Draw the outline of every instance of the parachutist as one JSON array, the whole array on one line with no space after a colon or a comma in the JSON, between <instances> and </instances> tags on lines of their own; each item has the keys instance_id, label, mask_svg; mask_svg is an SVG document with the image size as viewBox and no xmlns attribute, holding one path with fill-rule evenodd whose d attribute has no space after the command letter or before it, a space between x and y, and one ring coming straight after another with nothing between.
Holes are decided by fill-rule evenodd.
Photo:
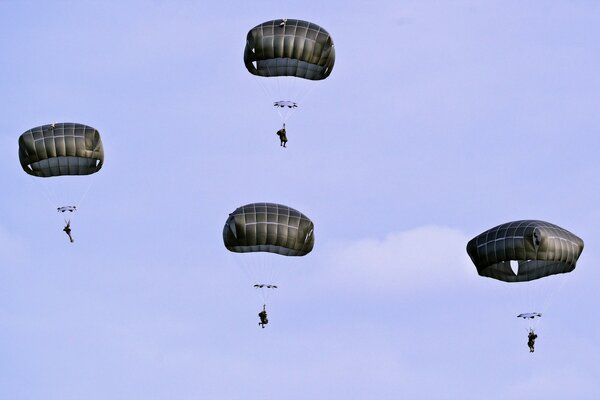
<instances>
[{"instance_id":1,"label":"parachutist","mask_svg":"<svg viewBox=\"0 0 600 400\"><path fill-rule=\"evenodd\" d=\"M532 328L529 332L528 335L528 345L530 352L534 352L535 341L537 337L537 336Z\"/></svg>"},{"instance_id":2,"label":"parachutist","mask_svg":"<svg viewBox=\"0 0 600 400\"><path fill-rule=\"evenodd\" d=\"M282 129L279 130L275 133L279 136L280 140L280 146L286 147L286 144L288 140L286 135L286 131L285 124L284 122Z\"/></svg>"},{"instance_id":3,"label":"parachutist","mask_svg":"<svg viewBox=\"0 0 600 400\"><path fill-rule=\"evenodd\" d=\"M71 235L70 220L66 222L66 226L63 229L63 230L68 236L71 243L75 242L74 241Z\"/></svg>"},{"instance_id":4,"label":"parachutist","mask_svg":"<svg viewBox=\"0 0 600 400\"><path fill-rule=\"evenodd\" d=\"M264 330L265 325L268 324L268 321L266 309L266 305L263 305L263 309L258 315L260 319L260 322L257 324L260 325Z\"/></svg>"}]
</instances>

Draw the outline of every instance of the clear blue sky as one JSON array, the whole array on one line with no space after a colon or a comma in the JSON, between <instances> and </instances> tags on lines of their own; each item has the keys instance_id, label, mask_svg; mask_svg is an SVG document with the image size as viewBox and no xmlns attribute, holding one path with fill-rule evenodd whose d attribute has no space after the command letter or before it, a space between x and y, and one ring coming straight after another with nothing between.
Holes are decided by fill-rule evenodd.
<instances>
[{"instance_id":1,"label":"clear blue sky","mask_svg":"<svg viewBox=\"0 0 600 400\"><path fill-rule=\"evenodd\" d=\"M0 180L3 200L0 209L0 400L240 399L600 399L599 297L600 147L600 4L593 1L335 1L269 2L118 1L0 1L0 105ZM258 23L282 17L310 20L326 28L334 38L337 58L332 75L316 87L288 122L288 148L282 150L274 133L281 123L268 98L244 67L242 59L246 33ZM73 221L74 245L69 244L43 185L20 170L16 138L29 128L53 122L81 122L100 130L107 158ZM302 211L315 222L316 245L312 253L300 259L267 258L277 268L280 288L269 300L270 324L264 331L255 325L262 302L233 255L222 246L221 230L228 214L240 205L259 201L280 202ZM586 247L574 272L530 285L508 285L478 276L465 251L467 240L490 227L516 219L540 219L560 225L584 239ZM514 316L544 308L535 355L527 351L525 327Z\"/></svg>"}]
</instances>

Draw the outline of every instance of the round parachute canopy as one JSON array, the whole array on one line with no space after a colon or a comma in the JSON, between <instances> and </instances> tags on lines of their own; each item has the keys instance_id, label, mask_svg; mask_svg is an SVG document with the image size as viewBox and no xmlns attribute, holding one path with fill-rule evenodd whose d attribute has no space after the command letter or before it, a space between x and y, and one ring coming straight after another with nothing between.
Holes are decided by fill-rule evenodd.
<instances>
[{"instance_id":1,"label":"round parachute canopy","mask_svg":"<svg viewBox=\"0 0 600 400\"><path fill-rule=\"evenodd\" d=\"M565 229L547 222L536 220L522 220L502 224L486 231L469 241L467 245L467 251L478 271L479 275L507 282L525 282L556 274L567 273L573 271L584 246L583 240ZM511 266L511 260L519 265L516 273Z\"/></svg>"},{"instance_id":2,"label":"round parachute canopy","mask_svg":"<svg viewBox=\"0 0 600 400\"><path fill-rule=\"evenodd\" d=\"M277 19L260 24L249 31L244 54L244 60L246 67L251 74L266 77L290 76L312 80L322 80L329 76L333 68L335 60L335 51L332 39L328 32L314 23L293 19Z\"/></svg>"},{"instance_id":3,"label":"round parachute canopy","mask_svg":"<svg viewBox=\"0 0 600 400\"><path fill-rule=\"evenodd\" d=\"M68 175L87 175L95 173L101 169L104 158L103 146L99 132L92 127L76 123L56 123L33 128L22 134L19 138L19 157L22 168L28 174L39 177L50 177Z\"/></svg>"},{"instance_id":4,"label":"round parachute canopy","mask_svg":"<svg viewBox=\"0 0 600 400\"><path fill-rule=\"evenodd\" d=\"M225 247L230 251L239 253L256 252L267 252L289 256L304 256L312 250L314 245L314 224L308 217L293 208L283 205L271 203L252 203L238 208L229 215L223 230L223 239Z\"/></svg>"}]
</instances>

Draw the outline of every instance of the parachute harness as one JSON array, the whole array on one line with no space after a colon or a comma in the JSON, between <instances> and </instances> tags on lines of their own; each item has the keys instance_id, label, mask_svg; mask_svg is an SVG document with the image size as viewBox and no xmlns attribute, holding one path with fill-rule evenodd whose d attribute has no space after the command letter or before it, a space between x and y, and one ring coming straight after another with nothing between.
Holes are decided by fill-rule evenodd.
<instances>
[{"instance_id":1,"label":"parachute harness","mask_svg":"<svg viewBox=\"0 0 600 400\"><path fill-rule=\"evenodd\" d=\"M294 107L275 107L280 117L282 123L286 123L292 115L297 107L298 109L317 87L321 85L321 80L306 82L302 86L301 78L286 76L274 76L266 78L265 77L253 75L257 84L262 90L266 97L274 103L288 101L294 104ZM274 73L268 65L266 67L270 74ZM267 80L273 80L275 85L269 85ZM286 85L281 84L285 79Z\"/></svg>"},{"instance_id":2,"label":"parachute harness","mask_svg":"<svg viewBox=\"0 0 600 400\"><path fill-rule=\"evenodd\" d=\"M243 257L234 256L238 268L241 269L246 276L249 282L254 282L253 286L257 291L264 305L267 303L274 289L275 289L279 286L275 283L280 271L271 259L277 256L267 253L255 253L253 254L243 254Z\"/></svg>"}]
</instances>

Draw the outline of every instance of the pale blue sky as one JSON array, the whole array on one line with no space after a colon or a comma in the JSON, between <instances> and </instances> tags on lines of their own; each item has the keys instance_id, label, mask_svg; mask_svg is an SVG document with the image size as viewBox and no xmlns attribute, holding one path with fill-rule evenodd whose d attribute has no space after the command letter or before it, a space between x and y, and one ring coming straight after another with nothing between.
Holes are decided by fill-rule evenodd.
<instances>
[{"instance_id":1,"label":"pale blue sky","mask_svg":"<svg viewBox=\"0 0 600 400\"><path fill-rule=\"evenodd\" d=\"M600 395L600 327L598 285L599 201L600 5L592 1L343 1L262 2L124 1L0 1L1 96L0 145L0 182L4 188L0 210L0 400L186 399L597 399ZM288 122L288 149L280 148L275 133L280 121L268 98L245 68L242 59L246 33L258 23L282 17L310 20L328 29L336 45L336 64L330 77L319 84ZM16 138L29 128L53 122L81 122L100 130L107 157L73 223L75 243L71 246L41 184L20 170ZM256 315L262 304L233 255L222 246L221 230L228 214L240 205L261 200L297 207L315 222L316 246L309 256L293 260L271 259L278 271L280 289L269 299L270 325L259 330ZM529 218L553 222L582 237L587 245L574 272L530 285L508 285L478 276L464 249L469 238L500 223ZM535 355L527 352L525 327L514 316L539 303L545 308Z\"/></svg>"}]
</instances>

